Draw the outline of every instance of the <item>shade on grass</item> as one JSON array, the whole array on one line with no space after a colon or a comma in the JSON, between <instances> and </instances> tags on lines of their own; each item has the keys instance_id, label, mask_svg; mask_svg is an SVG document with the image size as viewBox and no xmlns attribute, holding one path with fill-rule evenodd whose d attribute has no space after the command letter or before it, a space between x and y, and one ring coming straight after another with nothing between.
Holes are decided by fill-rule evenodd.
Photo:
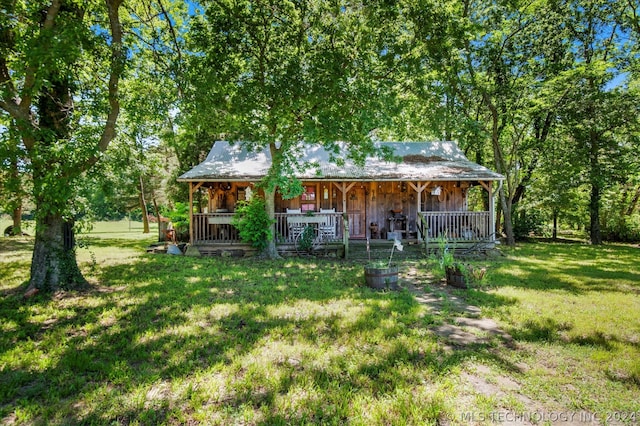
<instances>
[{"instance_id":1,"label":"shade on grass","mask_svg":"<svg viewBox=\"0 0 640 426\"><path fill-rule=\"evenodd\" d=\"M585 410L600 414L637 410L639 333L637 249L621 246L598 248L579 245L527 244L490 264L485 288L461 291L456 294L481 307L484 315L497 319L517 342L513 348L494 343L452 350L431 331L435 326L452 321L456 315L445 302L437 312L417 302L409 292L377 292L365 287L361 265L336 261L291 259L273 262L250 259L191 258L145 254L144 249L154 236L140 238L98 229L90 236L90 249L78 251L83 269L95 286L87 293L62 293L23 300L18 289L28 274L30 239L13 239L0 241L0 418L3 422L63 424L75 423L202 424L432 424L444 420L462 424L463 413L508 409L521 412L531 408L522 403L521 393L550 410ZM520 387L489 397L472 388L466 380L481 370L483 379L500 383L500 377L507 376ZM426 261L413 265L426 273Z\"/></svg>"}]
</instances>

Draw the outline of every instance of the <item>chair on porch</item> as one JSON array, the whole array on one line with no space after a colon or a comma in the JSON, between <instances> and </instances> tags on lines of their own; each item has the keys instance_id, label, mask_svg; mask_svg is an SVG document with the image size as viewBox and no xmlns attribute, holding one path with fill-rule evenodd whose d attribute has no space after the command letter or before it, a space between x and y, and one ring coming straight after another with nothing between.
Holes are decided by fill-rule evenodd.
<instances>
[{"instance_id":1,"label":"chair on porch","mask_svg":"<svg viewBox=\"0 0 640 426\"><path fill-rule=\"evenodd\" d=\"M287 216L288 233L288 239L291 241L296 241L300 236L304 230L305 224L296 219L296 216ZM287 208L286 211L287 215L302 214L301 209L291 209Z\"/></svg>"},{"instance_id":2,"label":"chair on porch","mask_svg":"<svg viewBox=\"0 0 640 426\"><path fill-rule=\"evenodd\" d=\"M321 223L320 224L318 229L320 234L323 238L331 240L336 238L336 230L335 213L335 209L320 209L320 214L326 214L326 221Z\"/></svg>"}]
</instances>

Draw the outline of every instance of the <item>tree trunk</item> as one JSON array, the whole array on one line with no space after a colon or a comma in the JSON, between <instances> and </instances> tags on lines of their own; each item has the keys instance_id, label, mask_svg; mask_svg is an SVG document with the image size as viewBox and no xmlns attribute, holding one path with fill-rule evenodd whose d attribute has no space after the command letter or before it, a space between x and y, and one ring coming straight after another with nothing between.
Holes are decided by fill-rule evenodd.
<instances>
[{"instance_id":1,"label":"tree trunk","mask_svg":"<svg viewBox=\"0 0 640 426\"><path fill-rule=\"evenodd\" d=\"M143 230L143 234L148 234L150 231L148 213L146 202L144 195L144 185L142 175L139 178L139 197L140 207L142 212Z\"/></svg>"},{"instance_id":2,"label":"tree trunk","mask_svg":"<svg viewBox=\"0 0 640 426\"><path fill-rule=\"evenodd\" d=\"M640 187L639 185L636 189L634 196L632 200L625 213L627 216L631 216L633 214L637 207L640 200Z\"/></svg>"},{"instance_id":3,"label":"tree trunk","mask_svg":"<svg viewBox=\"0 0 640 426\"><path fill-rule=\"evenodd\" d=\"M31 277L28 290L37 289L43 291L54 291L60 289L77 289L83 287L87 284L78 267L75 254L75 245L73 239L73 222L66 222L60 215L50 214L41 218L37 218L35 243L33 253L31 269Z\"/></svg>"},{"instance_id":4,"label":"tree trunk","mask_svg":"<svg viewBox=\"0 0 640 426\"><path fill-rule=\"evenodd\" d=\"M589 206L590 214L590 238L591 244L598 245L602 244L602 238L600 226L600 220L601 184L601 174L599 158L600 142L598 134L591 129L589 138L590 140L590 170L589 170L591 190Z\"/></svg>"},{"instance_id":5,"label":"tree trunk","mask_svg":"<svg viewBox=\"0 0 640 426\"><path fill-rule=\"evenodd\" d=\"M600 226L600 219L599 215L600 211L600 200L601 196L599 184L595 183L592 183L590 201L589 205L590 213L590 238L591 244L598 245L602 244L602 238Z\"/></svg>"},{"instance_id":6,"label":"tree trunk","mask_svg":"<svg viewBox=\"0 0 640 426\"><path fill-rule=\"evenodd\" d=\"M515 238L512 221L512 203L510 198L505 195L504 186L501 186L499 193L502 209L504 228L507 240L506 242L508 246L513 247L515 246Z\"/></svg>"},{"instance_id":7,"label":"tree trunk","mask_svg":"<svg viewBox=\"0 0 640 426\"><path fill-rule=\"evenodd\" d=\"M497 172L506 176L508 172L507 167L505 166L502 148L500 145L500 135L501 133L499 121L499 113L497 109L486 93L484 93L483 97L485 104L491 112L492 120L492 145L494 153L494 158ZM512 199L505 195L505 185L500 186L499 194L504 222L504 229L507 239L507 245L511 247L515 247L515 239L512 221ZM507 186L509 183L509 179L507 179Z\"/></svg>"},{"instance_id":8,"label":"tree trunk","mask_svg":"<svg viewBox=\"0 0 640 426\"><path fill-rule=\"evenodd\" d=\"M557 209L553 209L553 230L552 239L555 240L557 239L558 229L557 227L558 223L558 213Z\"/></svg>"},{"instance_id":9,"label":"tree trunk","mask_svg":"<svg viewBox=\"0 0 640 426\"><path fill-rule=\"evenodd\" d=\"M272 191L264 190L265 200L265 208L268 215L272 222L271 227L271 233L272 237L264 251L263 254L266 258L271 259L276 259L280 258L280 257L277 251L275 234L276 236L275 219L275 189Z\"/></svg>"},{"instance_id":10,"label":"tree trunk","mask_svg":"<svg viewBox=\"0 0 640 426\"><path fill-rule=\"evenodd\" d=\"M21 225L22 207L21 203L13 209L12 214L12 229L13 235L21 235L22 233Z\"/></svg>"}]
</instances>

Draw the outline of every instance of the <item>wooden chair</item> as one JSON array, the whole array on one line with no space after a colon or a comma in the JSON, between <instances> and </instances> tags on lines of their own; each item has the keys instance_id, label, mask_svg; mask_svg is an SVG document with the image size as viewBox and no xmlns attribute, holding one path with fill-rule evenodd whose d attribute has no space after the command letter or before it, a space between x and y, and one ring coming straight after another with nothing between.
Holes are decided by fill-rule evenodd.
<instances>
[{"instance_id":1,"label":"wooden chair","mask_svg":"<svg viewBox=\"0 0 640 426\"><path fill-rule=\"evenodd\" d=\"M296 216L287 216L287 220L288 230L289 234L288 237L290 241L297 241L297 240L303 232L305 227L305 224L296 219ZM302 213L301 209L291 209L287 208L285 212L289 215L303 214Z\"/></svg>"},{"instance_id":2,"label":"wooden chair","mask_svg":"<svg viewBox=\"0 0 640 426\"><path fill-rule=\"evenodd\" d=\"M319 225L319 232L324 238L332 240L336 238L336 232L335 209L320 209L320 214L327 214L327 220Z\"/></svg>"}]
</instances>

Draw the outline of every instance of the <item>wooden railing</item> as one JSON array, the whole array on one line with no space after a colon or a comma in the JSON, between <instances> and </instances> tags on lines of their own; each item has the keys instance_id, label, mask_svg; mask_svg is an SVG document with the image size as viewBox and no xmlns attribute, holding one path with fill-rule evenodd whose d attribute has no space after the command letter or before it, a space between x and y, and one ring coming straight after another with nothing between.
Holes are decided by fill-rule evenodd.
<instances>
[{"instance_id":1,"label":"wooden railing","mask_svg":"<svg viewBox=\"0 0 640 426\"><path fill-rule=\"evenodd\" d=\"M275 213L276 231L275 240L277 244L289 244L295 241L295 232L307 226L313 227L316 234L322 233L323 241L328 242L341 241L343 237L343 227L342 213L314 213L313 215L299 214ZM193 215L193 244L238 244L242 242L236 228L231 224L234 213L198 213Z\"/></svg>"},{"instance_id":2,"label":"wooden railing","mask_svg":"<svg viewBox=\"0 0 640 426\"><path fill-rule=\"evenodd\" d=\"M491 232L490 215L487 211L478 212L460 211L441 211L439 212L427 211L425 212L419 212L417 224L420 232L421 238L426 239L434 239L444 237L449 241L470 242L493 240L493 236Z\"/></svg>"},{"instance_id":3,"label":"wooden railing","mask_svg":"<svg viewBox=\"0 0 640 426\"><path fill-rule=\"evenodd\" d=\"M193 244L211 244L215 243L228 244L236 244L241 242L236 228L231 223L233 217L233 213L199 213L193 215Z\"/></svg>"},{"instance_id":4,"label":"wooden railing","mask_svg":"<svg viewBox=\"0 0 640 426\"><path fill-rule=\"evenodd\" d=\"M342 213L318 213L316 212L311 215L305 214L279 213L275 213L276 223L276 242L282 244L290 244L295 242L297 235L304 230L306 226L312 227L316 235L321 235L324 242L334 242L341 241L343 237L343 224Z\"/></svg>"},{"instance_id":5,"label":"wooden railing","mask_svg":"<svg viewBox=\"0 0 640 426\"><path fill-rule=\"evenodd\" d=\"M434 239L443 237L450 241L471 242L493 240L489 212L477 212L449 211L447 212L419 212L417 223L421 239ZM341 242L345 236L343 216L341 212L335 213L316 213L312 215L279 213L275 213L276 227L275 240L277 244L293 244L296 239L296 233L308 226L312 227L317 236L321 233L324 242ZM237 229L231 224L234 213L204 213L193 215L193 244L238 244L242 242L239 237Z\"/></svg>"}]
</instances>

